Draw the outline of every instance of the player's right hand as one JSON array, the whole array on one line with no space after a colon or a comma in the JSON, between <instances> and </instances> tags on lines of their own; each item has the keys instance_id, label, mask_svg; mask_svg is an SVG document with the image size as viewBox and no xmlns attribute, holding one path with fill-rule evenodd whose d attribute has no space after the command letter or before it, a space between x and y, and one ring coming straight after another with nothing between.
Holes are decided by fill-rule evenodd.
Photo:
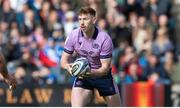
<instances>
[{"instance_id":1,"label":"player's right hand","mask_svg":"<svg viewBox=\"0 0 180 108\"><path fill-rule=\"evenodd\" d=\"M72 68L72 64L68 64L66 67L66 69L72 76L72 71L71 73Z\"/></svg>"}]
</instances>

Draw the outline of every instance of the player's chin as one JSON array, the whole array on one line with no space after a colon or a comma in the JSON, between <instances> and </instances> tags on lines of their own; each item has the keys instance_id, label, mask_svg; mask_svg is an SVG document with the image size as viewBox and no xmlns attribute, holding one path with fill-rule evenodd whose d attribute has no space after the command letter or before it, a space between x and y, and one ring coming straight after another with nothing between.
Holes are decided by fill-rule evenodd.
<instances>
[{"instance_id":1,"label":"player's chin","mask_svg":"<svg viewBox=\"0 0 180 108\"><path fill-rule=\"evenodd\" d=\"M87 31L85 27L82 28L81 26L81 30L84 32L86 32Z\"/></svg>"}]
</instances>

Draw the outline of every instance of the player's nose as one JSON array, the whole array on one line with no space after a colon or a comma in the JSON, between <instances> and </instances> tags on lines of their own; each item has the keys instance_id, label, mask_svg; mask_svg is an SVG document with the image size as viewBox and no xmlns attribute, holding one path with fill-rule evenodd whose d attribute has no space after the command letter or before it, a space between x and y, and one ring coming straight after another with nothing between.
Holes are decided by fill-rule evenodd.
<instances>
[{"instance_id":1,"label":"player's nose","mask_svg":"<svg viewBox=\"0 0 180 108\"><path fill-rule=\"evenodd\" d=\"M80 25L84 25L84 20L81 20L79 21Z\"/></svg>"}]
</instances>

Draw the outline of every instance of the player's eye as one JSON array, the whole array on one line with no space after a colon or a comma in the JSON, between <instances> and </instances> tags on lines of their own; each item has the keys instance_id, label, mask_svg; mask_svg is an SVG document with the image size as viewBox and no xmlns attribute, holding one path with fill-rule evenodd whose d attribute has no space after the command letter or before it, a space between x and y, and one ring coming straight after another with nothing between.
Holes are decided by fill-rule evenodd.
<instances>
[{"instance_id":1,"label":"player's eye","mask_svg":"<svg viewBox=\"0 0 180 108\"><path fill-rule=\"evenodd\" d=\"M89 19L90 18L78 18L79 22L80 21L84 20L85 21Z\"/></svg>"},{"instance_id":2,"label":"player's eye","mask_svg":"<svg viewBox=\"0 0 180 108\"><path fill-rule=\"evenodd\" d=\"M90 18L83 18L83 20L88 20Z\"/></svg>"},{"instance_id":3,"label":"player's eye","mask_svg":"<svg viewBox=\"0 0 180 108\"><path fill-rule=\"evenodd\" d=\"M80 21L83 19L79 18L77 19Z\"/></svg>"}]
</instances>

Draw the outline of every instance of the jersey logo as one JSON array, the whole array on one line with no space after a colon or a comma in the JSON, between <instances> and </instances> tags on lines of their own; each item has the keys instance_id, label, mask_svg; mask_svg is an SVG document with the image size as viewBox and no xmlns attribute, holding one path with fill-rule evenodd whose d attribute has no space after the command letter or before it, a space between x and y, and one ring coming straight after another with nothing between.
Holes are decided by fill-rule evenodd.
<instances>
[{"instance_id":1,"label":"jersey logo","mask_svg":"<svg viewBox=\"0 0 180 108\"><path fill-rule=\"evenodd\" d=\"M82 81L78 81L77 80L76 85L83 85L83 82Z\"/></svg>"},{"instance_id":2,"label":"jersey logo","mask_svg":"<svg viewBox=\"0 0 180 108\"><path fill-rule=\"evenodd\" d=\"M93 48L98 49L99 47L100 46L96 43L95 42L92 46Z\"/></svg>"}]
</instances>

